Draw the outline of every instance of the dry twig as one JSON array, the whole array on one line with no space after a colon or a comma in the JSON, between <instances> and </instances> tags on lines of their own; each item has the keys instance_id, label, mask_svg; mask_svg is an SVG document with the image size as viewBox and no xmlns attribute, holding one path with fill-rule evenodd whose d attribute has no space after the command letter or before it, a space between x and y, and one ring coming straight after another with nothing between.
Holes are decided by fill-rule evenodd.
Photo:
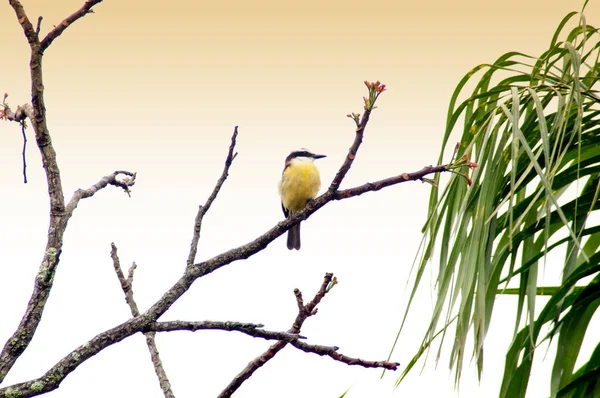
<instances>
[{"instance_id":1,"label":"dry twig","mask_svg":"<svg viewBox=\"0 0 600 398\"><path fill-rule=\"evenodd\" d=\"M300 350L309 353L314 353L322 356L325 355L329 356L335 360L351 365L357 365L365 367L372 367L396 370L399 364L382 361L367 361L346 356L337 352L338 347L333 347L308 344L297 339L287 341L281 340L271 346L262 354L250 362L230 383L219 395L218 398L228 398L247 380L254 374L254 372L264 365L271 359L289 343ZM294 335L299 334L302 326L307 318L317 313L317 306L324 297L330 291L329 287L333 279L333 274L327 273L320 288L313 299L309 303L305 305L301 293L298 288L294 290L299 311L292 326L287 332Z\"/></svg>"},{"instance_id":2,"label":"dry twig","mask_svg":"<svg viewBox=\"0 0 600 398\"><path fill-rule=\"evenodd\" d=\"M133 317L139 316L139 310L133 296L133 292L132 285L134 272L137 266L133 263L128 272L128 276L126 279L122 271L119 258L117 252L116 244L111 243L111 257L113 261L113 266L118 279L125 295L125 299L131 311ZM172 391L171 384L166 373L157 348L154 331L144 331L146 342L157 377L165 398L176 398Z\"/></svg>"},{"instance_id":3,"label":"dry twig","mask_svg":"<svg viewBox=\"0 0 600 398\"><path fill-rule=\"evenodd\" d=\"M195 221L194 227L194 231L187 263L188 267L193 265L197 253L197 249L200 236L201 227L203 218L216 198L223 184L228 176L228 172L231 165L237 154L237 152L234 153L238 131L238 126L235 126L233 134L231 138L231 142L222 173L215 186L211 194L206 201L204 205L200 205L198 211Z\"/></svg>"}]
</instances>

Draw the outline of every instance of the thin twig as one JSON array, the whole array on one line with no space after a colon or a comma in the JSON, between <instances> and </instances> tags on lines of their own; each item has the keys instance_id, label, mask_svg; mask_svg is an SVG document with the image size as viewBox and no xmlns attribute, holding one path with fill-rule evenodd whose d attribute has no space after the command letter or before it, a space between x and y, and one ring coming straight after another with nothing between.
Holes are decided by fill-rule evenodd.
<instances>
[{"instance_id":1,"label":"thin twig","mask_svg":"<svg viewBox=\"0 0 600 398\"><path fill-rule=\"evenodd\" d=\"M389 186L411 181L423 181L424 176L431 174L448 171L448 165L440 165L438 166L427 166L420 170L415 172L399 174L400 175L377 181L371 183L367 183L360 186L348 189L336 191L334 198L336 200L340 200L361 195L367 192L373 192Z\"/></svg>"},{"instance_id":2,"label":"thin twig","mask_svg":"<svg viewBox=\"0 0 600 398\"><path fill-rule=\"evenodd\" d=\"M362 141L365 130L370 118L371 110L369 109L365 109L363 116L355 131L355 138L342 165L336 174L329 187L327 192L333 193L338 189L344 178L352 165Z\"/></svg>"},{"instance_id":3,"label":"thin twig","mask_svg":"<svg viewBox=\"0 0 600 398\"><path fill-rule=\"evenodd\" d=\"M128 276L126 280L129 285L131 285L133 280L134 273L137 267L136 263L134 261L128 271Z\"/></svg>"},{"instance_id":4,"label":"thin twig","mask_svg":"<svg viewBox=\"0 0 600 398\"><path fill-rule=\"evenodd\" d=\"M356 365L368 368L383 368L391 370L397 370L399 363L383 361L369 361L347 356L338 352L338 347L332 346L312 345L299 340L298 337L290 340L281 340L271 346L262 354L250 362L231 382L219 395L218 398L228 398L247 380L261 367L271 359L289 343L296 348L304 352L317 354L323 356L328 356L337 361L345 363L349 365ZM288 333L295 335L299 334L304 321L309 317L317 313L317 306L324 297L330 290L333 274L329 273L325 275L323 283L312 301L305 305L300 290L295 288L294 292L299 310L296 318Z\"/></svg>"},{"instance_id":5,"label":"thin twig","mask_svg":"<svg viewBox=\"0 0 600 398\"><path fill-rule=\"evenodd\" d=\"M32 118L34 113L32 105L26 104L23 106L17 106L17 111L13 112L9 105L6 102L7 94L5 94L3 100L2 105L3 109L1 110L0 119L18 122L21 126L23 140L22 157L23 171L24 183L27 184L26 165L26 148L27 144L26 129L26 117Z\"/></svg>"},{"instance_id":6,"label":"thin twig","mask_svg":"<svg viewBox=\"0 0 600 398\"><path fill-rule=\"evenodd\" d=\"M253 360L237 375L233 379L227 387L219 394L218 398L228 398L257 370L272 358L287 345L288 341L279 341L269 347L265 352ZM327 292L327 288L333 277L333 274L327 273L319 290L311 302L304 306L301 292L297 289L294 290L299 309L298 314L293 324L288 333L298 334L305 320L316 313L316 307Z\"/></svg>"},{"instance_id":7,"label":"thin twig","mask_svg":"<svg viewBox=\"0 0 600 398\"><path fill-rule=\"evenodd\" d=\"M236 331L256 338L261 338L267 340L280 340L290 342L306 338L290 332L279 332L264 330L264 325L251 323L231 322L207 321L167 321L163 322L156 322L148 326L145 330L156 332L191 331L192 332L206 330Z\"/></svg>"},{"instance_id":8,"label":"thin twig","mask_svg":"<svg viewBox=\"0 0 600 398\"><path fill-rule=\"evenodd\" d=\"M116 245L113 243L111 243L111 258L113 261L113 266L118 279L120 283L122 289L125 295L126 302L130 308L131 312L134 317L139 316L139 310L133 296L132 283L132 279L126 279L122 271ZM131 271L134 267L132 266L129 271L132 275Z\"/></svg>"},{"instance_id":9,"label":"thin twig","mask_svg":"<svg viewBox=\"0 0 600 398\"><path fill-rule=\"evenodd\" d=\"M39 35L41 30L41 25L43 18L43 16L39 16L38 19L36 29L36 37L37 35L39 39Z\"/></svg>"},{"instance_id":10,"label":"thin twig","mask_svg":"<svg viewBox=\"0 0 600 398\"><path fill-rule=\"evenodd\" d=\"M129 270L127 280L121 270L120 261L118 257L116 245L111 242L111 257L113 261L113 266L118 279L124 292L126 301L131 311L132 316L137 317L140 313L133 296L132 281L133 283L133 273L136 267L134 262ZM147 344L159 383L165 398L175 398L171 385L166 373L155 342L155 332L151 331L144 332Z\"/></svg>"},{"instance_id":11,"label":"thin twig","mask_svg":"<svg viewBox=\"0 0 600 398\"><path fill-rule=\"evenodd\" d=\"M65 213L69 215L75 210L80 200L92 197L96 193L100 190L110 185L121 188L130 196L130 192L129 188L135 184L136 180L136 173L123 170L118 170L108 175L103 177L97 182L87 189L80 189L76 190L66 207ZM116 178L121 174L125 176L125 177L121 179Z\"/></svg>"},{"instance_id":12,"label":"thin twig","mask_svg":"<svg viewBox=\"0 0 600 398\"><path fill-rule=\"evenodd\" d=\"M400 364L396 362L378 361L372 361L364 360L347 356L338 352L339 347L331 346L313 345L297 340L293 340L289 342L291 345L304 352L310 353L314 353L321 356L328 356L337 361L350 365L355 365L367 368L383 368L389 370L396 370Z\"/></svg>"},{"instance_id":13,"label":"thin twig","mask_svg":"<svg viewBox=\"0 0 600 398\"><path fill-rule=\"evenodd\" d=\"M5 102L7 96L5 93L5 97L2 105L3 107L2 114L3 118L7 120L16 122L21 124L28 118L32 119L34 114L33 107L29 104L25 104L21 106L17 106L17 110L13 112L10 106Z\"/></svg>"},{"instance_id":14,"label":"thin twig","mask_svg":"<svg viewBox=\"0 0 600 398\"><path fill-rule=\"evenodd\" d=\"M203 218L216 198L223 184L228 176L229 169L233 161L237 155L234 151L236 143L236 139L238 134L238 126L235 126L233 134L231 138L231 142L222 173L215 186L211 194L204 204L199 206L198 212L195 220L193 238L190 246L190 250L187 262L188 267L192 266L196 257L202 222Z\"/></svg>"},{"instance_id":15,"label":"thin twig","mask_svg":"<svg viewBox=\"0 0 600 398\"><path fill-rule=\"evenodd\" d=\"M22 154L23 172L24 181L25 185L27 183L26 164L26 151L27 139L25 129L25 121L21 122L21 123L23 142Z\"/></svg>"},{"instance_id":16,"label":"thin twig","mask_svg":"<svg viewBox=\"0 0 600 398\"><path fill-rule=\"evenodd\" d=\"M101 0L86 0L80 9L75 12L67 17L59 24L54 27L45 37L40 43L40 47L41 52L44 52L56 38L60 36L66 29L76 21L86 15L93 12L92 7L103 1Z\"/></svg>"},{"instance_id":17,"label":"thin twig","mask_svg":"<svg viewBox=\"0 0 600 398\"><path fill-rule=\"evenodd\" d=\"M37 36L33 26L26 13L23 6L19 0L9 0L9 3L15 12L18 21L21 26L30 46L34 44L39 43L39 39Z\"/></svg>"}]
</instances>

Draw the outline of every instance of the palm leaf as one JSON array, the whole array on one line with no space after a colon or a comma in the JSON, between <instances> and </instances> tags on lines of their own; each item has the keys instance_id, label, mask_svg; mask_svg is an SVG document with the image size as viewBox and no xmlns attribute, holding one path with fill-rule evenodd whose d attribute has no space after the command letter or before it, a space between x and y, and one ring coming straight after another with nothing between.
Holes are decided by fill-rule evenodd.
<instances>
[{"instance_id":1,"label":"palm leaf","mask_svg":"<svg viewBox=\"0 0 600 398\"><path fill-rule=\"evenodd\" d=\"M452 344L449 362L459 382L464 360L474 356L480 376L483 368L484 344L496 300L503 294L517 294L518 302L515 311L515 335L507 354L500 397L525 397L536 348L543 342L558 337L558 348L551 379L552 396L578 397L600 389L594 378L600 371L600 347L580 369L574 369L588 324L600 305L600 226L596 217L590 217L600 206L600 99L596 91L600 81L600 43L598 30L589 25L581 13L569 13L560 22L547 50L537 58L513 51L502 55L495 63L476 66L464 76L451 97L440 157L440 163L451 149L454 136L459 135L460 146L457 156L466 155L481 166L473 171L471 188L464 179L454 173L444 185L441 176L435 177L438 188L431 191L428 218L423 230L424 237L405 319L426 269L433 262L437 263L436 297L430 322L421 345L400 378L398 384L440 337L439 350L443 344ZM564 255L562 278L556 286L540 286L539 276L550 261L554 264ZM543 294L551 298L536 315L537 298ZM468 340L473 342L473 353L465 352ZM467 87L474 87L468 94Z\"/></svg>"}]
</instances>

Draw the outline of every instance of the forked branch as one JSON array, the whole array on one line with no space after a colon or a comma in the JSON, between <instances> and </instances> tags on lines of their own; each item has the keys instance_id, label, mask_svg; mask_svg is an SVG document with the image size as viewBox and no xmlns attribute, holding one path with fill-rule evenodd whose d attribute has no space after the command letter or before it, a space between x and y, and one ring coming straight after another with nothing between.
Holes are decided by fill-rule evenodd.
<instances>
[{"instance_id":1,"label":"forked branch","mask_svg":"<svg viewBox=\"0 0 600 398\"><path fill-rule=\"evenodd\" d=\"M93 13L92 7L103 1L101 0L86 0L80 9L70 15L52 29L40 43L40 49L42 52L49 47L52 42L58 37L71 25L76 21L81 18L88 14Z\"/></svg>"},{"instance_id":2,"label":"forked branch","mask_svg":"<svg viewBox=\"0 0 600 398\"><path fill-rule=\"evenodd\" d=\"M238 126L235 126L233 134L231 138L231 142L222 173L215 186L211 194L206 201L204 205L200 205L198 211L195 221L194 227L194 231L187 262L188 267L193 265L197 252L203 218L210 208L217 196L228 175L229 169L238 152L234 152L238 133Z\"/></svg>"},{"instance_id":3,"label":"forked branch","mask_svg":"<svg viewBox=\"0 0 600 398\"><path fill-rule=\"evenodd\" d=\"M263 353L250 362L230 383L219 395L218 398L228 398L247 380L261 367L270 360L289 343L303 352L312 353L329 356L335 360L351 365L357 365L365 367L374 367L395 370L400 364L383 361L366 361L356 358L346 356L337 352L339 348L326 346L312 345L295 339L290 341L281 340L271 346ZM305 305L301 293L298 288L294 290L299 311L288 333L294 334L299 334L302 326L308 317L316 315L317 311L317 306L325 296L337 282L334 278L332 273L327 273L319 289L314 297L309 303Z\"/></svg>"},{"instance_id":4,"label":"forked branch","mask_svg":"<svg viewBox=\"0 0 600 398\"><path fill-rule=\"evenodd\" d=\"M111 242L111 257L113 261L113 267L122 289L125 295L126 302L130 308L131 313L133 317L139 316L139 310L133 296L133 290L132 286L134 273L136 266L135 261L129 269L127 279L123 274L120 263L115 244ZM157 348L154 331L144 331L146 342L157 377L165 398L175 398L171 385L165 370Z\"/></svg>"}]
</instances>

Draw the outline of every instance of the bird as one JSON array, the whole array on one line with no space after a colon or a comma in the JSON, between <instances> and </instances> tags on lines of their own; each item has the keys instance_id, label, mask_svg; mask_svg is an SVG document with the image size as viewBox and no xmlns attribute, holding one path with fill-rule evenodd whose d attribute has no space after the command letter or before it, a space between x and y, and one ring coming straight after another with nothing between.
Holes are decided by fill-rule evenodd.
<instances>
[{"instance_id":1,"label":"bird","mask_svg":"<svg viewBox=\"0 0 600 398\"><path fill-rule=\"evenodd\" d=\"M288 155L285 161L285 165L279 185L279 191L281 199L281 203L284 215L289 218L295 213L300 211L305 208L308 202L316 197L321 184L319 171L313 161L327 156L315 154L304 148L299 150L293 151ZM301 246L300 235L300 222L289 229L287 239L287 247L290 251L294 249L299 250Z\"/></svg>"}]
</instances>

